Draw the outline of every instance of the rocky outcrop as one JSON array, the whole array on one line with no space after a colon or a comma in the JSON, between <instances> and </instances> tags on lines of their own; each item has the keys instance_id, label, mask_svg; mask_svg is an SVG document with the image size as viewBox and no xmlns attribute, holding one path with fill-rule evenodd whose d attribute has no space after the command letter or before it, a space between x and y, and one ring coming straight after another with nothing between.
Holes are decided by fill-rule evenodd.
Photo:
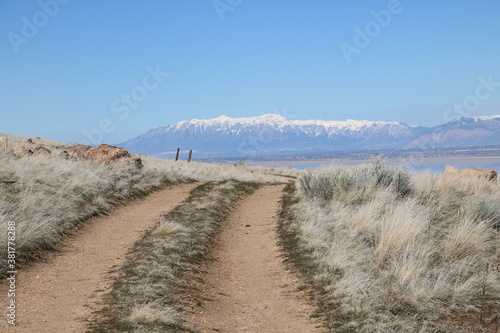
<instances>
[{"instance_id":1,"label":"rocky outcrop","mask_svg":"<svg viewBox=\"0 0 500 333\"><path fill-rule=\"evenodd\" d=\"M24 146L22 146L13 150L12 152L14 155L19 157L24 156L33 155L33 150L30 149Z\"/></svg>"},{"instance_id":2,"label":"rocky outcrop","mask_svg":"<svg viewBox=\"0 0 500 333\"><path fill-rule=\"evenodd\" d=\"M454 167L450 166L446 166L444 170L443 176L448 177L465 176L474 177L485 178L492 181L496 181L497 177L497 172L493 170L489 169L483 169L465 168L460 170Z\"/></svg>"},{"instance_id":3,"label":"rocky outcrop","mask_svg":"<svg viewBox=\"0 0 500 333\"><path fill-rule=\"evenodd\" d=\"M81 151L77 151L74 155L75 158L81 160L89 160L94 162L103 163L109 163L121 159L127 158L131 158L131 156L126 149L108 145L103 144L98 146L89 148Z\"/></svg>"},{"instance_id":4,"label":"rocky outcrop","mask_svg":"<svg viewBox=\"0 0 500 333\"><path fill-rule=\"evenodd\" d=\"M62 151L58 156L61 158L68 159L72 156L66 151Z\"/></svg>"},{"instance_id":5,"label":"rocky outcrop","mask_svg":"<svg viewBox=\"0 0 500 333\"><path fill-rule=\"evenodd\" d=\"M68 152L70 156L72 156L76 153L82 151L88 150L88 149L93 147L91 146L81 144L76 144L72 146L66 151Z\"/></svg>"},{"instance_id":6,"label":"rocky outcrop","mask_svg":"<svg viewBox=\"0 0 500 333\"><path fill-rule=\"evenodd\" d=\"M474 176L484 178L494 181L497 179L497 172L493 170L489 169L481 169L465 168L459 171L461 175Z\"/></svg>"},{"instance_id":7,"label":"rocky outcrop","mask_svg":"<svg viewBox=\"0 0 500 333\"><path fill-rule=\"evenodd\" d=\"M47 148L40 146L37 146L33 152L33 155L44 155L49 156L51 155L51 151Z\"/></svg>"},{"instance_id":8,"label":"rocky outcrop","mask_svg":"<svg viewBox=\"0 0 500 333\"><path fill-rule=\"evenodd\" d=\"M118 147L103 144L98 146L75 152L73 155L73 157L79 160L87 160L98 163L104 163L106 164L114 162L121 162L129 164L139 168L143 168L142 159L132 156L126 149Z\"/></svg>"}]
</instances>

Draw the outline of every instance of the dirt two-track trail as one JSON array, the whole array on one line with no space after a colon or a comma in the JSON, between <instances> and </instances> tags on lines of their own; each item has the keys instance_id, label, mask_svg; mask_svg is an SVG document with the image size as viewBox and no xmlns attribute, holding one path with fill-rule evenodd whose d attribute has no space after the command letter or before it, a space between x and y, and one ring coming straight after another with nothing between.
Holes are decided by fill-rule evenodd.
<instances>
[{"instance_id":1,"label":"dirt two-track trail","mask_svg":"<svg viewBox=\"0 0 500 333\"><path fill-rule=\"evenodd\" d=\"M265 186L241 201L222 225L214 240L212 248L208 255L208 259L201 269L200 277L204 282L199 285L200 291L198 296L201 302L196 304L184 314L185 326L196 331L206 333L218 332L227 333L249 332L256 333L308 333L321 332L319 320L309 319L314 312L314 308L304 291L299 290L301 285L299 279L285 267L283 254L279 246L277 227L281 196L283 192L283 186Z\"/></svg>"},{"instance_id":2,"label":"dirt two-track trail","mask_svg":"<svg viewBox=\"0 0 500 333\"><path fill-rule=\"evenodd\" d=\"M58 252L48 253L45 259L19 272L16 282L16 297L17 311L16 326L8 325L5 317L7 306L5 302L7 293L6 283L0 284L2 316L0 332L55 333L85 332L87 324L85 320L91 316L96 304L106 292L110 290L115 273L109 272L124 265L126 254L131 250L133 245L142 235L144 231L159 221L160 216L181 203L197 184L179 184L154 192L146 197L134 201L125 206L118 207L107 216L101 216L90 219L84 223L74 236L68 237L58 245Z\"/></svg>"},{"instance_id":3,"label":"dirt two-track trail","mask_svg":"<svg viewBox=\"0 0 500 333\"><path fill-rule=\"evenodd\" d=\"M305 292L299 290L301 285L298 278L287 269L283 262L283 254L278 244L277 227L280 200L284 186L264 186L240 202L221 226L213 242L208 258L201 271L203 280L199 292L203 301L201 306L195 305L182 313L185 320L183 325L199 332L214 332L235 333L239 332L272 333L290 332L297 333L321 332L319 321L309 318L314 312L314 308ZM87 321L98 308L103 295L110 290L117 271L124 263L128 252L145 231L156 223L162 215L181 203L197 184L180 184L163 189L114 210L107 215L89 219L71 236L64 239L58 246L58 250L47 254L44 259L20 270L16 282L17 326L8 325L4 314L0 325L0 332L52 333L86 332ZM0 287L2 313L6 310L7 286L3 281Z\"/></svg>"}]
</instances>

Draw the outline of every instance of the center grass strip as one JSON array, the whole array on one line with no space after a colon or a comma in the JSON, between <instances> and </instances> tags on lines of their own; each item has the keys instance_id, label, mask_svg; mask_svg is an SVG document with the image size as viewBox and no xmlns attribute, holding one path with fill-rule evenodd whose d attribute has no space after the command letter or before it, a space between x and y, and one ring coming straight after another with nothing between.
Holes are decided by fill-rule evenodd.
<instances>
[{"instance_id":1,"label":"center grass strip","mask_svg":"<svg viewBox=\"0 0 500 333\"><path fill-rule=\"evenodd\" d=\"M258 184L236 181L224 181L220 182L209 182L194 188L185 202L171 211L153 228L147 232L135 245L105 301L104 308L89 325L89 333L112 332L191 332L182 328L182 322L178 313L182 309L176 296L178 292L189 288L189 284L184 277L185 273L193 269L193 263L206 252L208 243L218 226L240 198L253 192L258 188Z\"/></svg>"}]
</instances>

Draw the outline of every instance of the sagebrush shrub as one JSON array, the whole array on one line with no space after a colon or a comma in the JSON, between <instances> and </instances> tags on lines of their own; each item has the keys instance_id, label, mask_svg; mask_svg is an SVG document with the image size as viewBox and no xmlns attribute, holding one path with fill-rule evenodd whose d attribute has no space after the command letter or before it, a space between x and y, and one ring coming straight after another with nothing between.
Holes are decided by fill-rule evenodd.
<instances>
[{"instance_id":1,"label":"sagebrush shrub","mask_svg":"<svg viewBox=\"0 0 500 333\"><path fill-rule=\"evenodd\" d=\"M365 164L350 168L339 166L330 169L322 170L309 170L302 175L299 179L299 191L306 197L310 199L319 199L327 202L336 196L354 192L367 193L376 189L389 189L403 197L411 193L412 189L411 176L409 172L401 168L385 165L383 158L375 158L371 164Z\"/></svg>"},{"instance_id":2,"label":"sagebrush shrub","mask_svg":"<svg viewBox=\"0 0 500 333\"><path fill-rule=\"evenodd\" d=\"M314 262L316 269L316 280L321 282L329 300L335 308L335 317L349 318L343 322L333 323L343 331L370 332L415 332L415 318L430 322L453 311L472 311L481 305L481 290L485 290L489 298L500 294L500 274L490 274L485 278L484 271L487 264L498 262L500 247L498 227L500 219L500 184L479 178L445 179L438 175L421 174L413 175L399 168L386 166L380 158L371 163L350 168L339 167L323 170L308 170L297 182L298 194L286 224L297 236L301 251ZM500 313L492 311L492 321Z\"/></svg>"}]
</instances>

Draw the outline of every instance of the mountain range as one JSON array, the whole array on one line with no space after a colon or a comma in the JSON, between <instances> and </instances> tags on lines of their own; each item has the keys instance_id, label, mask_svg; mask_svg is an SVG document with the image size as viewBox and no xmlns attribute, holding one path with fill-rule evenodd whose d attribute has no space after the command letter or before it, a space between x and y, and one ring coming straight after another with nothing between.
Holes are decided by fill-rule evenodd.
<instances>
[{"instance_id":1,"label":"mountain range","mask_svg":"<svg viewBox=\"0 0 500 333\"><path fill-rule=\"evenodd\" d=\"M171 157L178 147L184 150L192 149L198 157L262 156L269 155L312 153L319 152L379 149L418 149L496 145L500 144L500 116L460 117L442 125L434 127L414 126L395 121L378 121L356 120L335 121L315 120L291 120L276 114L266 114L258 117L232 118L226 116L205 120L192 119L152 129L137 137L118 145L132 152L162 157Z\"/></svg>"}]
</instances>

